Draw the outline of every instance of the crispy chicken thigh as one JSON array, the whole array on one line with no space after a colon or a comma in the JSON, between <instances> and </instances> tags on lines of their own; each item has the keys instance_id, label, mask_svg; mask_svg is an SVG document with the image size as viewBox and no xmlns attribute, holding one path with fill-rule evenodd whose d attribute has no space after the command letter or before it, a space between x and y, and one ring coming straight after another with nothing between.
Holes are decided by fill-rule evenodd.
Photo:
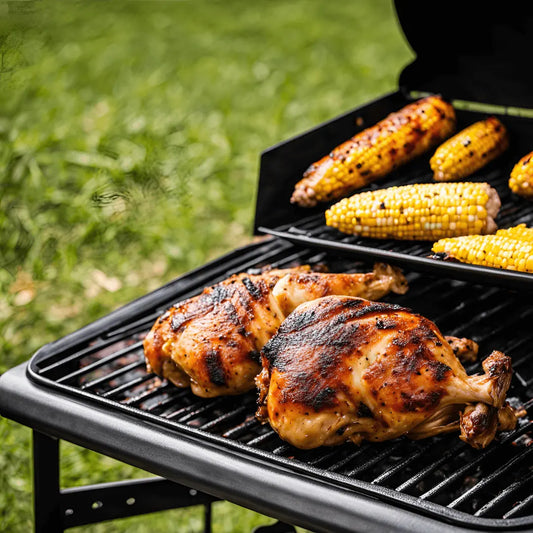
<instances>
[{"instance_id":1,"label":"crispy chicken thigh","mask_svg":"<svg viewBox=\"0 0 533 533\"><path fill-rule=\"evenodd\" d=\"M431 321L402 307L345 296L330 296L302 304L288 317L262 351L263 370L256 380L260 393L258 416L262 421L269 421L275 431L284 439L297 447L305 449L326 445L336 445L349 441L359 444L362 440L381 441L405 435L414 439L460 430L462 439L478 449L492 442L497 429L512 429L516 423L514 412L504 400L512 374L510 358L496 350L483 363L484 374L468 376L455 354L472 356L478 346L464 339L445 338Z\"/></svg>"},{"instance_id":2,"label":"crispy chicken thigh","mask_svg":"<svg viewBox=\"0 0 533 533\"><path fill-rule=\"evenodd\" d=\"M302 302L332 294L344 294L377 299L392 290L403 294L407 288L405 279L399 271L387 265L376 265L373 272L361 274L339 274L312 272L308 266L268 271L258 275L238 274L204 290L201 294L174 306L158 319L143 342L148 370L168 379L180 388L189 386L197 396L210 397L243 393L254 388L254 379L261 369L259 353L266 342L272 337L288 314Z\"/></svg>"}]
</instances>

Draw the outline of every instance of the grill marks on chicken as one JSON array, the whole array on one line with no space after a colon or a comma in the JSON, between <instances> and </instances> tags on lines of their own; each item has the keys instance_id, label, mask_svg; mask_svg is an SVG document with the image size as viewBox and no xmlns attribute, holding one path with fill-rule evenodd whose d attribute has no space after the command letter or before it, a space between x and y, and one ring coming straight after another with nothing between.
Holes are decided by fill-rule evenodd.
<instances>
[{"instance_id":1,"label":"grill marks on chicken","mask_svg":"<svg viewBox=\"0 0 533 533\"><path fill-rule=\"evenodd\" d=\"M431 321L402 307L343 296L330 296L302 304L288 317L262 351L263 370L256 380L260 393L258 418L269 422L282 438L300 448L312 448L324 445L336 445L348 441L359 443L363 440L382 441L405 435L415 439L461 429L461 438L476 448L486 446L494 437L498 423L501 429L511 429L517 422L511 409L504 402L511 375L510 359L500 352L494 352L483 362L485 374L480 376L468 376L449 343ZM463 339L450 338L457 352L470 355L478 346Z\"/></svg>"},{"instance_id":2,"label":"grill marks on chicken","mask_svg":"<svg viewBox=\"0 0 533 533\"><path fill-rule=\"evenodd\" d=\"M344 294L376 299L391 291L402 293L407 290L405 279L398 270L386 265L376 265L373 272L362 274L338 274L311 272L308 266L268 271L258 275L238 274L204 290L201 294L173 307L157 320L144 342L144 347L148 370L168 379L180 388L190 386L195 395L206 397L244 393L254 387L254 378L261 370L259 352L265 344L275 333L287 315L303 302L333 294Z\"/></svg>"},{"instance_id":3,"label":"grill marks on chicken","mask_svg":"<svg viewBox=\"0 0 533 533\"><path fill-rule=\"evenodd\" d=\"M263 344L274 334L284 317L271 294L273 287L284 272L273 271L260 276L236 275L216 285L206 288L203 293L172 308L160 318L144 341L145 356L150 370L168 379L178 386L185 387L190 385L195 394L206 397L224 394L235 394L249 390L255 376L260 370L259 351Z\"/></svg>"}]
</instances>

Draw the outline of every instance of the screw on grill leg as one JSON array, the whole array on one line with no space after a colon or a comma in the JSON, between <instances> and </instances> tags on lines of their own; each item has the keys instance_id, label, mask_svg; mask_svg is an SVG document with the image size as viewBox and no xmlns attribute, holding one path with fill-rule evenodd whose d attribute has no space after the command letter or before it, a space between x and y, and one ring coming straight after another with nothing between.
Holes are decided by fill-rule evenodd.
<instances>
[{"instance_id":1,"label":"screw on grill leg","mask_svg":"<svg viewBox=\"0 0 533 533\"><path fill-rule=\"evenodd\" d=\"M296 529L291 525L285 523L278 521L270 525L260 526L254 529L252 533L296 533Z\"/></svg>"}]
</instances>

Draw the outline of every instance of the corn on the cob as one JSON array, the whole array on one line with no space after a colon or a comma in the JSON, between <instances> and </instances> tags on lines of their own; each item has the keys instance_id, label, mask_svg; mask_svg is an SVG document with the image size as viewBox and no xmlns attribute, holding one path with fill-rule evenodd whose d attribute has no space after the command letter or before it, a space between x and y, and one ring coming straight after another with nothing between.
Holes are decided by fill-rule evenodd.
<instances>
[{"instance_id":1,"label":"corn on the cob","mask_svg":"<svg viewBox=\"0 0 533 533\"><path fill-rule=\"evenodd\" d=\"M436 181L449 181L458 180L469 176L500 155L508 148L509 143L507 131L504 125L495 117L489 117L488 119L474 123L449 139L440 146L430 160L430 165Z\"/></svg>"},{"instance_id":2,"label":"corn on the cob","mask_svg":"<svg viewBox=\"0 0 533 533\"><path fill-rule=\"evenodd\" d=\"M367 128L336 148L329 154L309 167L304 176L296 185L290 201L304 207L310 207L322 202L338 199L386 175L399 166L414 158L451 135L455 127L455 113L453 107L436 96L431 96L408 105L399 111L391 114L371 128Z\"/></svg>"},{"instance_id":3,"label":"corn on the cob","mask_svg":"<svg viewBox=\"0 0 533 533\"><path fill-rule=\"evenodd\" d=\"M508 238L512 238L516 240L521 240L531 242L533 242L533 228L529 228L524 224L520 224L520 225L505 229L498 230L495 235L502 236Z\"/></svg>"},{"instance_id":4,"label":"corn on the cob","mask_svg":"<svg viewBox=\"0 0 533 533\"><path fill-rule=\"evenodd\" d=\"M432 248L433 252L446 254L446 256L465 263L533 273L533 228L520 227L501 230L494 235L474 235L452 238L441 239L435 243Z\"/></svg>"},{"instance_id":5,"label":"corn on the cob","mask_svg":"<svg viewBox=\"0 0 533 533\"><path fill-rule=\"evenodd\" d=\"M415 184L360 193L340 201L326 211L326 224L344 232L365 237L419 240L431 240L462 235L493 233L497 228L494 219L498 212L501 203L496 191L486 183L453 182L449 183Z\"/></svg>"},{"instance_id":6,"label":"corn on the cob","mask_svg":"<svg viewBox=\"0 0 533 533\"><path fill-rule=\"evenodd\" d=\"M533 199L533 152L532 152L521 158L519 162L514 167L511 173L509 181L509 186L512 192L526 198Z\"/></svg>"}]
</instances>

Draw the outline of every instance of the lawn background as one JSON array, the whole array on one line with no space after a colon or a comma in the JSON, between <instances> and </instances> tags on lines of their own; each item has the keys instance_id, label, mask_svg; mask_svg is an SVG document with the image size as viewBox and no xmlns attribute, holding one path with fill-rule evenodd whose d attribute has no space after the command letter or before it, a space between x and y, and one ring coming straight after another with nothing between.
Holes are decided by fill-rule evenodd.
<instances>
[{"instance_id":1,"label":"lawn background","mask_svg":"<svg viewBox=\"0 0 533 533\"><path fill-rule=\"evenodd\" d=\"M390 0L334 1L307 0L132 2L0 1L0 373L28 359L37 348L72 331L216 256L250 241L260 152L265 148L396 88L399 72L413 57L398 27ZM31 530L30 430L0 418L0 532L26 532ZM146 476L145 472L63 442L61 484L69 486ZM200 508L167 512L75 529L79 532L117 532L202 531ZM214 533L245 531L273 520L228 503L214 505Z\"/></svg>"}]
</instances>

